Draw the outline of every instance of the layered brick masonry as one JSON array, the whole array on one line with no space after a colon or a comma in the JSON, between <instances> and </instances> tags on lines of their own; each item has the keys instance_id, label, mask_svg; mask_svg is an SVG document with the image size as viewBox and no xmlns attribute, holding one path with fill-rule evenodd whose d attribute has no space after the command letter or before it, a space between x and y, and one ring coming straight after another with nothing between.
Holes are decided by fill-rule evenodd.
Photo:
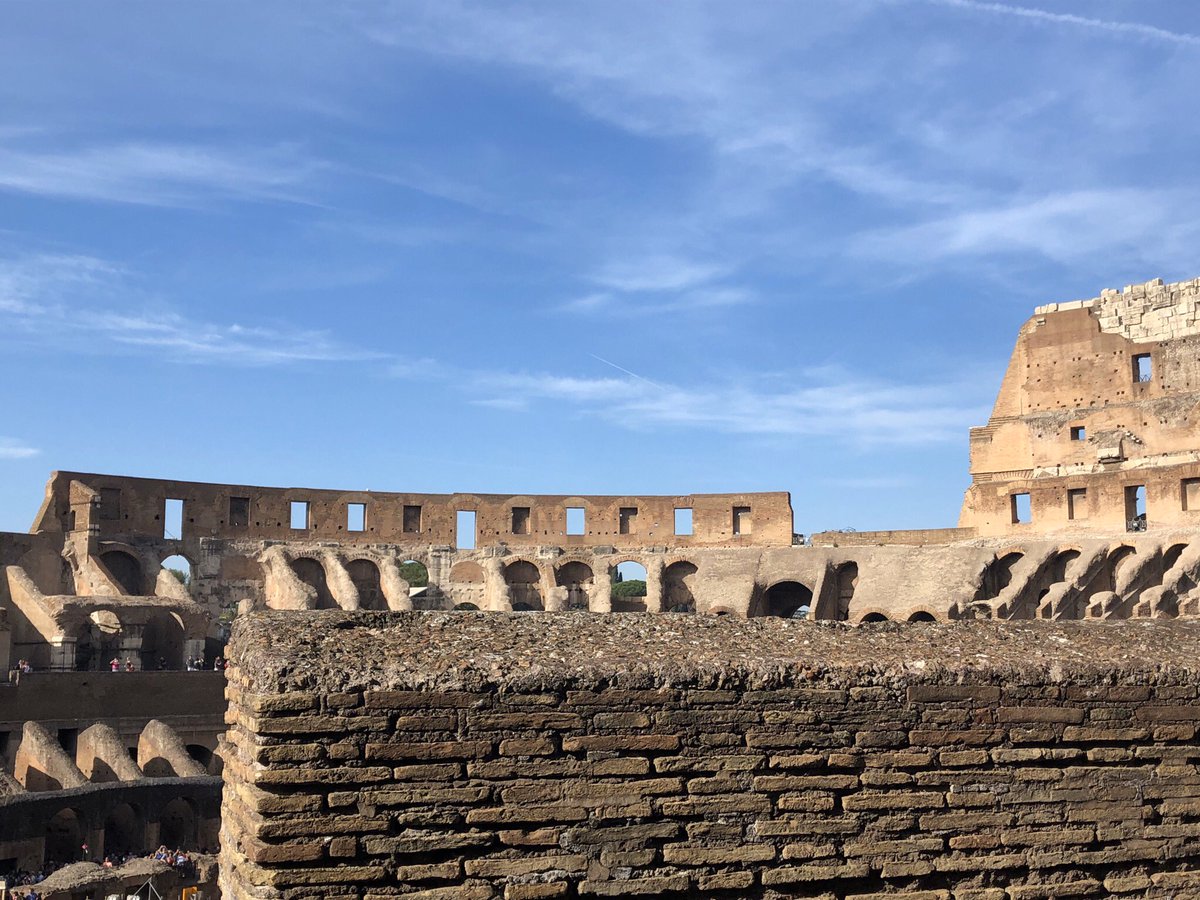
<instances>
[{"instance_id":1,"label":"layered brick masonry","mask_svg":"<svg viewBox=\"0 0 1200 900\"><path fill-rule=\"evenodd\" d=\"M692 617L259 613L240 622L233 640L221 874L226 898L520 898L618 896L900 898L911 900L1029 900L1054 897L1183 897L1200 895L1199 625L1191 623L1021 623L869 628Z\"/></svg>"}]
</instances>

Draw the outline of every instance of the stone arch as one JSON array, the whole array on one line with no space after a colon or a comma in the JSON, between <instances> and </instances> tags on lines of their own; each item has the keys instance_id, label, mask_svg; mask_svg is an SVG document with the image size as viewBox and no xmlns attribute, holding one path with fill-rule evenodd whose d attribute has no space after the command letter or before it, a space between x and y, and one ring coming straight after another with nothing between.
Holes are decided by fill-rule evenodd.
<instances>
[{"instance_id":1,"label":"stone arch","mask_svg":"<svg viewBox=\"0 0 1200 900\"><path fill-rule=\"evenodd\" d=\"M103 828L104 836L104 854L108 856L138 853L145 851L145 824L143 814L130 803L120 803L111 809L105 819Z\"/></svg>"},{"instance_id":2,"label":"stone arch","mask_svg":"<svg viewBox=\"0 0 1200 900\"><path fill-rule=\"evenodd\" d=\"M764 592L758 615L793 619L805 619L811 615L813 603L813 591L801 582L790 580L783 580L774 584Z\"/></svg>"},{"instance_id":3,"label":"stone arch","mask_svg":"<svg viewBox=\"0 0 1200 900\"><path fill-rule=\"evenodd\" d=\"M177 797L163 807L159 817L159 842L171 848L195 849L198 836L198 817L196 809L192 801L184 797Z\"/></svg>"},{"instance_id":4,"label":"stone arch","mask_svg":"<svg viewBox=\"0 0 1200 900\"><path fill-rule=\"evenodd\" d=\"M370 559L360 558L351 561L346 566L347 573L355 587L358 594L360 609L369 610L387 610L387 604L382 588L380 569L376 563Z\"/></svg>"},{"instance_id":5,"label":"stone arch","mask_svg":"<svg viewBox=\"0 0 1200 900\"><path fill-rule=\"evenodd\" d=\"M837 603L835 611L835 621L848 621L850 609L859 578L859 568L857 562L850 561L839 565L835 571L835 583L837 590Z\"/></svg>"},{"instance_id":6,"label":"stone arch","mask_svg":"<svg viewBox=\"0 0 1200 900\"><path fill-rule=\"evenodd\" d=\"M313 588L316 593L314 609L334 609L338 607L329 588L325 569L320 561L311 557L304 556L293 559L290 564L293 572L299 580Z\"/></svg>"},{"instance_id":7,"label":"stone arch","mask_svg":"<svg viewBox=\"0 0 1200 900\"><path fill-rule=\"evenodd\" d=\"M1171 546L1163 552L1163 561L1162 566L1164 574L1172 569L1176 565L1182 554L1189 546L1185 543L1178 543Z\"/></svg>"},{"instance_id":8,"label":"stone arch","mask_svg":"<svg viewBox=\"0 0 1200 900\"><path fill-rule=\"evenodd\" d=\"M479 612L480 610L476 604L469 602L462 602L457 604L453 607L453 611L462 612Z\"/></svg>"},{"instance_id":9,"label":"stone arch","mask_svg":"<svg viewBox=\"0 0 1200 900\"><path fill-rule=\"evenodd\" d=\"M618 558L609 565L609 577L613 585L610 604L611 612L646 612L649 571L643 559L632 554ZM628 589L618 589L617 585L641 580L644 586L641 594L626 594L617 592ZM616 579L622 565L636 566L638 570L628 574L641 577L631 577L626 581L617 582Z\"/></svg>"},{"instance_id":10,"label":"stone arch","mask_svg":"<svg viewBox=\"0 0 1200 900\"><path fill-rule=\"evenodd\" d=\"M684 613L695 613L696 603L691 584L699 568L695 564L687 560L678 560L665 567L663 574L662 606L663 612Z\"/></svg>"},{"instance_id":11,"label":"stone arch","mask_svg":"<svg viewBox=\"0 0 1200 900\"><path fill-rule=\"evenodd\" d=\"M112 659L120 657L123 637L123 625L116 612L110 609L99 609L92 612L76 633L76 669L80 671L95 671L108 669Z\"/></svg>"},{"instance_id":12,"label":"stone arch","mask_svg":"<svg viewBox=\"0 0 1200 900\"><path fill-rule=\"evenodd\" d=\"M158 555L162 557L159 561L160 568L176 572L182 572L184 577L180 579L180 583L186 592L190 593L197 569L195 562L188 554L177 549L172 549Z\"/></svg>"},{"instance_id":13,"label":"stone arch","mask_svg":"<svg viewBox=\"0 0 1200 900\"><path fill-rule=\"evenodd\" d=\"M724 606L717 606L709 609L708 614L719 617L728 616L736 616L735 611L728 607Z\"/></svg>"},{"instance_id":14,"label":"stone arch","mask_svg":"<svg viewBox=\"0 0 1200 900\"><path fill-rule=\"evenodd\" d=\"M1117 591L1121 570L1131 562L1136 555L1136 548L1126 544L1121 544L1109 551L1104 564L1104 579L1098 583L1097 590L1108 591Z\"/></svg>"},{"instance_id":15,"label":"stone arch","mask_svg":"<svg viewBox=\"0 0 1200 900\"><path fill-rule=\"evenodd\" d=\"M485 574L481 566L473 561L467 560L456 563L452 568L449 575L450 583L461 584L484 585L485 581Z\"/></svg>"},{"instance_id":16,"label":"stone arch","mask_svg":"<svg viewBox=\"0 0 1200 900\"><path fill-rule=\"evenodd\" d=\"M123 595L140 596L144 594L145 579L141 562L132 554L123 550L113 549L102 552L98 557L104 568Z\"/></svg>"},{"instance_id":17,"label":"stone arch","mask_svg":"<svg viewBox=\"0 0 1200 900\"><path fill-rule=\"evenodd\" d=\"M144 626L141 648L141 668L145 671L164 669L178 670L183 668L184 641L186 632L183 621L178 614L159 610L151 615Z\"/></svg>"},{"instance_id":18,"label":"stone arch","mask_svg":"<svg viewBox=\"0 0 1200 900\"><path fill-rule=\"evenodd\" d=\"M594 579L593 569L587 564L578 560L570 560L558 566L555 573L557 586L565 588L567 592L567 598L566 609L587 611L590 607L590 592Z\"/></svg>"},{"instance_id":19,"label":"stone arch","mask_svg":"<svg viewBox=\"0 0 1200 900\"><path fill-rule=\"evenodd\" d=\"M1019 550L1006 552L1002 555L998 554L986 565L981 575L980 584L975 597L975 601L986 601L996 599L1004 589L1008 587L1012 580L1014 566L1024 558L1024 552Z\"/></svg>"},{"instance_id":20,"label":"stone arch","mask_svg":"<svg viewBox=\"0 0 1200 900\"><path fill-rule=\"evenodd\" d=\"M931 612L922 609L915 611L909 615L906 622L914 624L926 624L937 623L939 620L937 616Z\"/></svg>"},{"instance_id":21,"label":"stone arch","mask_svg":"<svg viewBox=\"0 0 1200 900\"><path fill-rule=\"evenodd\" d=\"M859 624L871 624L891 621L887 615L881 611L874 610L864 614L859 620Z\"/></svg>"},{"instance_id":22,"label":"stone arch","mask_svg":"<svg viewBox=\"0 0 1200 900\"><path fill-rule=\"evenodd\" d=\"M541 589L541 571L535 563L526 559L516 559L504 565L504 578L509 590L511 606L514 611L541 611L545 609Z\"/></svg>"},{"instance_id":23,"label":"stone arch","mask_svg":"<svg viewBox=\"0 0 1200 900\"><path fill-rule=\"evenodd\" d=\"M48 864L60 864L79 861L83 856L82 845L86 837L86 826L80 813L75 809L68 807L58 811L46 824L45 831L44 860Z\"/></svg>"}]
</instances>

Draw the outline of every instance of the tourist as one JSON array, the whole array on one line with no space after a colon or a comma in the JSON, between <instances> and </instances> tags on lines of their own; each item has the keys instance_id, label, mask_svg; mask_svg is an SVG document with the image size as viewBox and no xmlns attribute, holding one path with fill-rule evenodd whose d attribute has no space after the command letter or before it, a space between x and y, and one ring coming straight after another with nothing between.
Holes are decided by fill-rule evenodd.
<instances>
[{"instance_id":1,"label":"tourist","mask_svg":"<svg viewBox=\"0 0 1200 900\"><path fill-rule=\"evenodd\" d=\"M111 672L115 673L120 671L121 665L119 658L114 657L110 662L110 666Z\"/></svg>"},{"instance_id":2,"label":"tourist","mask_svg":"<svg viewBox=\"0 0 1200 900\"><path fill-rule=\"evenodd\" d=\"M127 659L125 663L125 672L135 672L135 667L134 663L131 659Z\"/></svg>"},{"instance_id":3,"label":"tourist","mask_svg":"<svg viewBox=\"0 0 1200 900\"><path fill-rule=\"evenodd\" d=\"M213 671L222 671L224 668L224 662L221 656L217 656L214 661L213 666Z\"/></svg>"}]
</instances>

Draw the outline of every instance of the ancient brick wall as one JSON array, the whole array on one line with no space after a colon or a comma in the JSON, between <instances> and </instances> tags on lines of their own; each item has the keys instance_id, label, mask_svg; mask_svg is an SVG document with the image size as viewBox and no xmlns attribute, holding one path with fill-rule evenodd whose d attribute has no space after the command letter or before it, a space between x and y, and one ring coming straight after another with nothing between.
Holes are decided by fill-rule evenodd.
<instances>
[{"instance_id":1,"label":"ancient brick wall","mask_svg":"<svg viewBox=\"0 0 1200 900\"><path fill-rule=\"evenodd\" d=\"M594 896L784 897L1010 900L1053 897L1179 897L1200 895L1200 775L1196 771L1200 628L1193 623L1092 625L1033 623L851 629L799 622L644 616L265 613L240 622L233 645L222 843L222 884L228 898L524 898Z\"/></svg>"}]
</instances>

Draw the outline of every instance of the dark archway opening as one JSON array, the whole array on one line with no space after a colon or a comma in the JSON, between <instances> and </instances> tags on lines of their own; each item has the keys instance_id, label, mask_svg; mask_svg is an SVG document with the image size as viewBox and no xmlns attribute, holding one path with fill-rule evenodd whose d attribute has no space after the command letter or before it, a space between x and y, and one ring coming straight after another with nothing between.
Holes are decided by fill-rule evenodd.
<instances>
[{"instance_id":1,"label":"dark archway opening","mask_svg":"<svg viewBox=\"0 0 1200 900\"><path fill-rule=\"evenodd\" d=\"M886 615L876 612L866 614L861 621L865 624L872 624L890 621Z\"/></svg>"},{"instance_id":2,"label":"dark archway opening","mask_svg":"<svg viewBox=\"0 0 1200 900\"><path fill-rule=\"evenodd\" d=\"M922 624L936 623L937 619L931 614L925 611L921 611L911 614L907 620L909 623Z\"/></svg>"},{"instance_id":3,"label":"dark archway opening","mask_svg":"<svg viewBox=\"0 0 1200 900\"><path fill-rule=\"evenodd\" d=\"M123 595L139 596L144 594L144 579L141 565L137 559L128 553L117 550L110 550L101 554L99 558L102 563Z\"/></svg>"},{"instance_id":4,"label":"dark archway opening","mask_svg":"<svg viewBox=\"0 0 1200 900\"><path fill-rule=\"evenodd\" d=\"M588 611L590 607L590 593L593 583L594 576L591 567L581 562L573 561L565 564L558 568L556 575L557 586L567 588L567 597L566 610Z\"/></svg>"},{"instance_id":5,"label":"dark archway opening","mask_svg":"<svg viewBox=\"0 0 1200 900\"><path fill-rule=\"evenodd\" d=\"M291 567L298 579L316 590L315 609L334 609L338 607L329 588L326 573L322 564L314 558L302 557L292 561Z\"/></svg>"},{"instance_id":6,"label":"dark archway opening","mask_svg":"<svg viewBox=\"0 0 1200 900\"><path fill-rule=\"evenodd\" d=\"M162 612L157 613L150 618L144 627L141 654L141 666L144 671L169 670L178 670L183 668L183 656L185 633L183 622L176 614Z\"/></svg>"},{"instance_id":7,"label":"dark archway opening","mask_svg":"<svg viewBox=\"0 0 1200 900\"><path fill-rule=\"evenodd\" d=\"M540 588L540 572L533 563L523 560L518 560L505 567L505 580L509 588L512 610L517 611L540 611L544 609Z\"/></svg>"},{"instance_id":8,"label":"dark archway opening","mask_svg":"<svg viewBox=\"0 0 1200 900\"><path fill-rule=\"evenodd\" d=\"M113 808L104 822L104 853L106 857L123 856L143 852L145 848L144 826L140 815L129 803L122 803Z\"/></svg>"},{"instance_id":9,"label":"dark archway opening","mask_svg":"<svg viewBox=\"0 0 1200 900\"><path fill-rule=\"evenodd\" d=\"M680 561L672 564L664 570L662 608L664 612L677 613L695 613L697 604L690 584L698 570L695 564L685 561Z\"/></svg>"},{"instance_id":10,"label":"dark archway opening","mask_svg":"<svg viewBox=\"0 0 1200 900\"><path fill-rule=\"evenodd\" d=\"M765 600L765 614L769 616L793 619L805 619L810 615L813 597L811 589L797 581L783 581L767 589Z\"/></svg>"},{"instance_id":11,"label":"dark archway opening","mask_svg":"<svg viewBox=\"0 0 1200 900\"><path fill-rule=\"evenodd\" d=\"M52 817L46 825L44 858L48 866L55 866L77 861L83 858L82 844L83 840L83 830L78 813L71 808L61 810Z\"/></svg>"},{"instance_id":12,"label":"dark archway opening","mask_svg":"<svg viewBox=\"0 0 1200 900\"><path fill-rule=\"evenodd\" d=\"M387 610L387 604L382 590L380 570L373 561L365 559L358 559L350 562L346 567L347 572L357 591L359 600L359 608L366 610Z\"/></svg>"},{"instance_id":13,"label":"dark archway opening","mask_svg":"<svg viewBox=\"0 0 1200 900\"><path fill-rule=\"evenodd\" d=\"M159 843L171 848L195 849L197 837L197 816L194 806L186 798L178 797L163 807L159 820Z\"/></svg>"}]
</instances>

